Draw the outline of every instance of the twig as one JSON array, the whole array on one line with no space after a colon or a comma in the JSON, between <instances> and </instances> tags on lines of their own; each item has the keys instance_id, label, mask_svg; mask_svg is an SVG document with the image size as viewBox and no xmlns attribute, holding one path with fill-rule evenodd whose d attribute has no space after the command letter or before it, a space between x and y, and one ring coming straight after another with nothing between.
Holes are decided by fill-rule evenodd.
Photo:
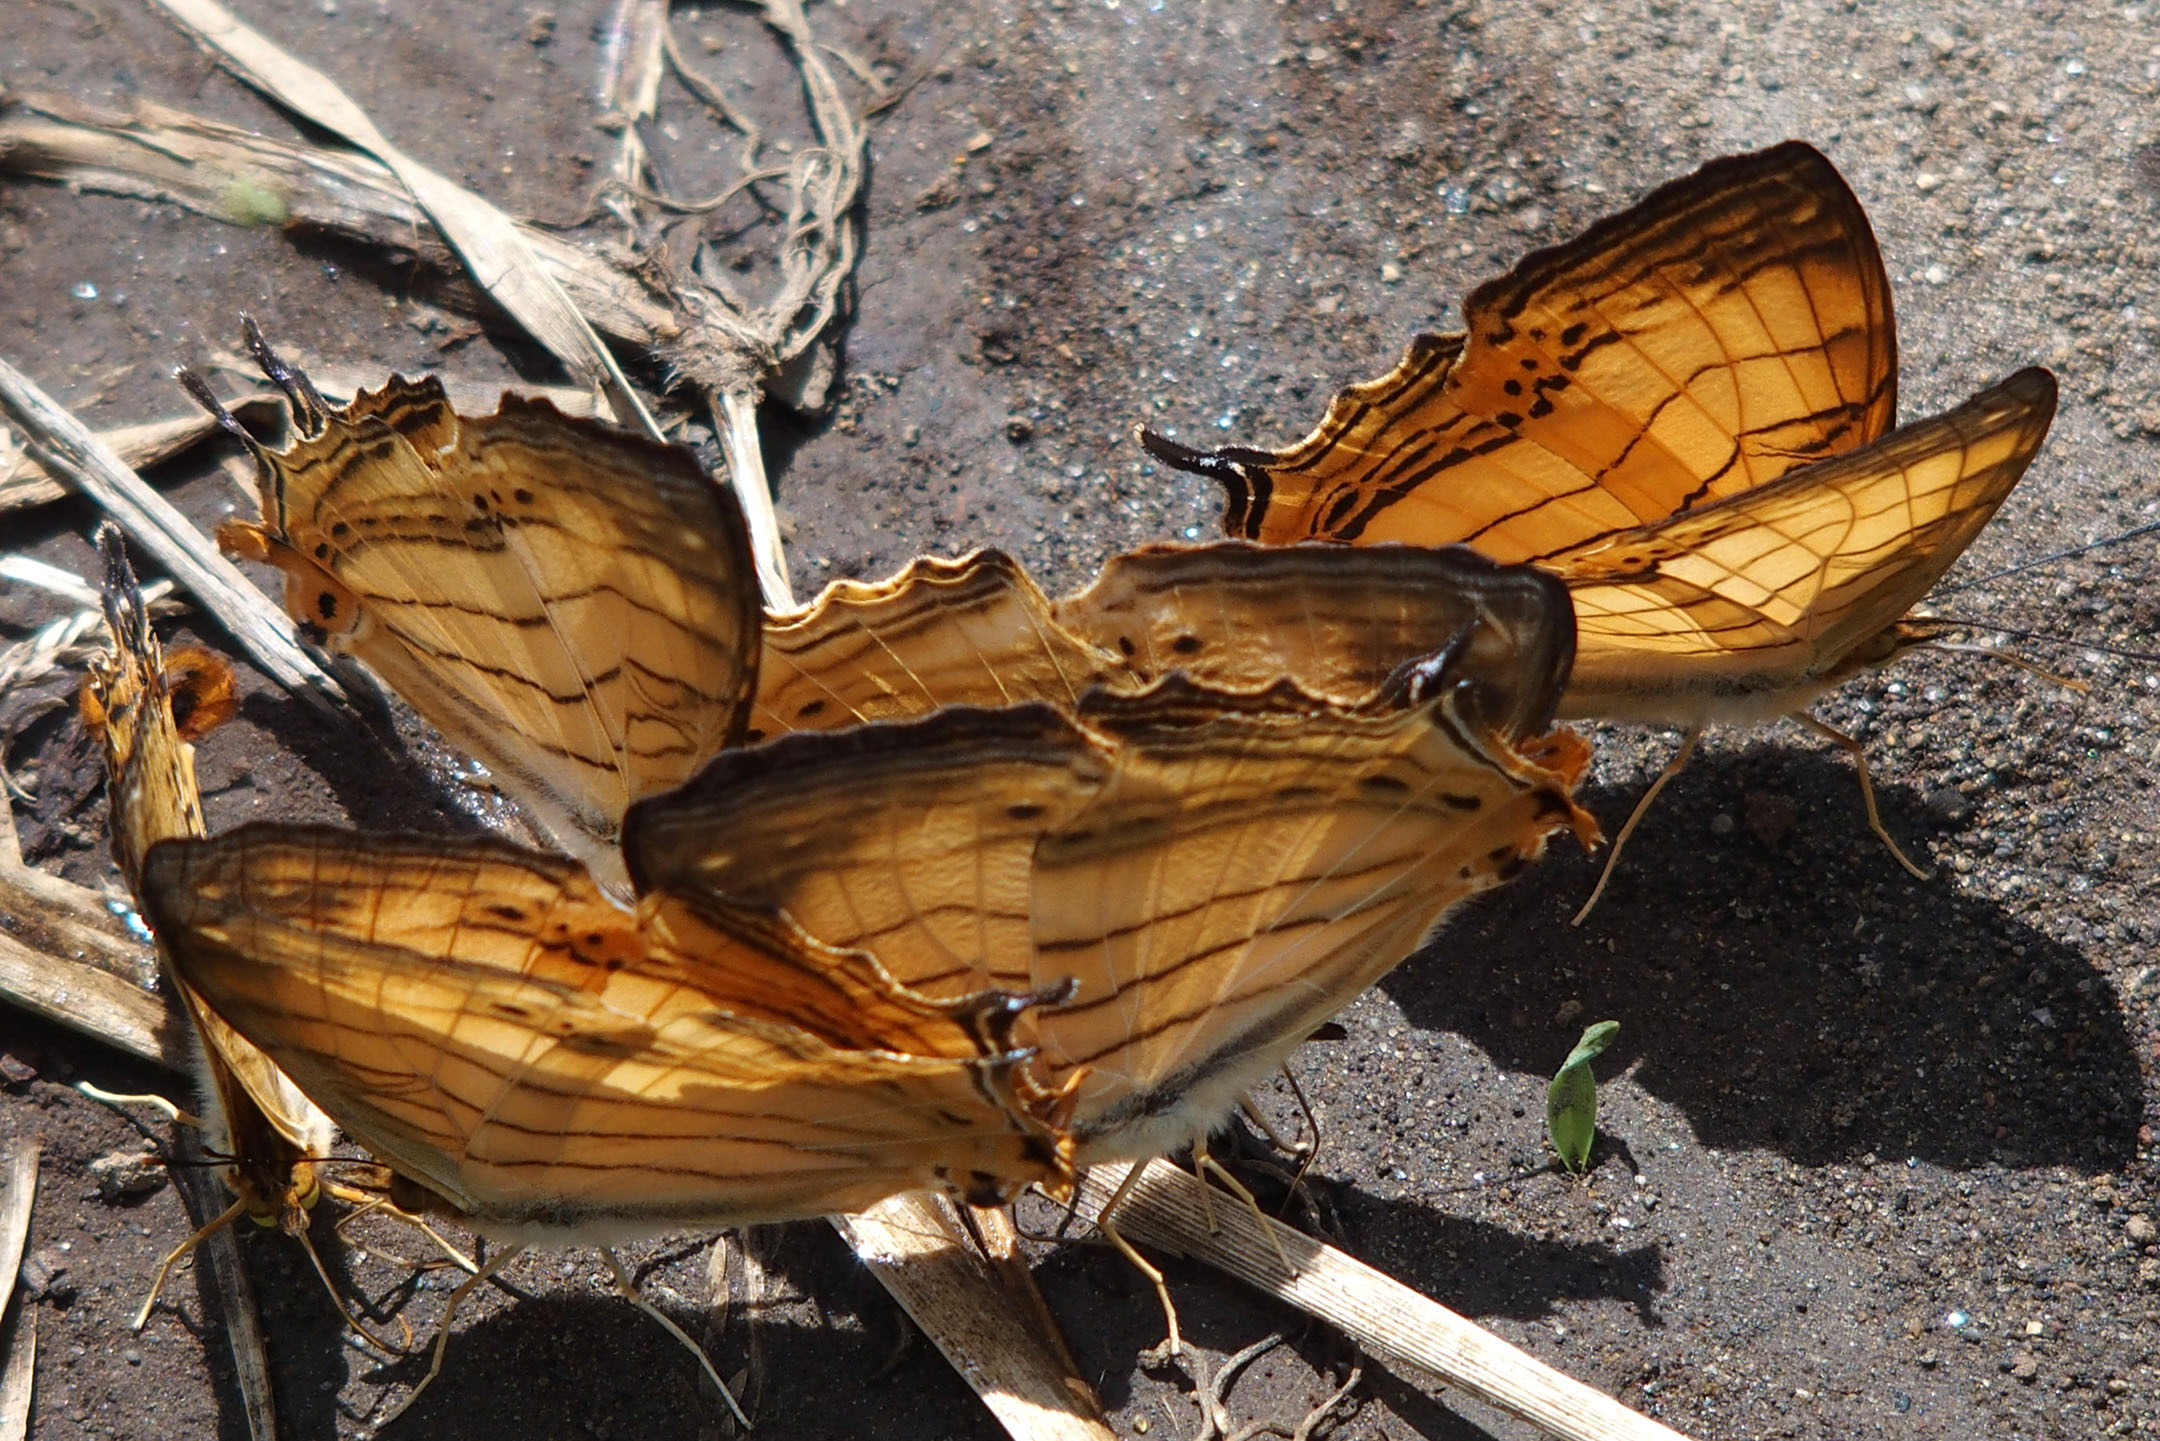
<instances>
[{"instance_id":1,"label":"twig","mask_svg":"<svg viewBox=\"0 0 2160 1441\"><path fill-rule=\"evenodd\" d=\"M29 449L48 470L62 476L101 504L139 545L199 601L272 680L318 707L328 708L328 697L344 695L342 688L301 650L289 619L224 558L174 506L114 456L84 425L6 361L0 361L0 406L29 438Z\"/></svg>"},{"instance_id":2,"label":"twig","mask_svg":"<svg viewBox=\"0 0 2160 1441\"><path fill-rule=\"evenodd\" d=\"M858 1256L923 1328L1011 1435L1021 1441L1110 1441L1111 1434L1088 1387L1042 1337L1038 1315L1007 1291L1003 1280L968 1238L953 1202L924 1192L892 1198L864 1213L833 1218L832 1223Z\"/></svg>"},{"instance_id":3,"label":"twig","mask_svg":"<svg viewBox=\"0 0 2160 1441\"><path fill-rule=\"evenodd\" d=\"M27 1441L29 1412L33 1388L38 1314L25 1300L17 1301L21 1263L28 1237L38 1175L39 1147L35 1141L26 1141L8 1157L5 1196L0 1198L0 1274L7 1277L6 1290L0 1301L14 1311L14 1326L0 1382L0 1441Z\"/></svg>"},{"instance_id":4,"label":"twig","mask_svg":"<svg viewBox=\"0 0 2160 1441\"><path fill-rule=\"evenodd\" d=\"M373 158L354 151L260 136L176 109L139 101L123 116L100 115L61 97L15 95L0 113L0 171L35 176L79 188L174 205L232 224L264 225L330 234L356 243L411 254L438 270L458 271L458 261L395 174ZM519 227L529 251L599 330L620 342L658 353L669 367L694 372L699 362L679 316L613 260L528 226ZM484 308L480 291L462 286L437 301L471 313Z\"/></svg>"},{"instance_id":5,"label":"twig","mask_svg":"<svg viewBox=\"0 0 2160 1441\"><path fill-rule=\"evenodd\" d=\"M191 416L98 432L98 439L128 468L138 471L163 463L183 453L220 430L215 418L198 411ZM72 492L61 480L48 474L35 460L25 455L12 466L0 468L0 513L54 501ZM266 393L241 399L230 408L244 420L267 425L282 408L282 402Z\"/></svg>"},{"instance_id":6,"label":"twig","mask_svg":"<svg viewBox=\"0 0 2160 1441\"><path fill-rule=\"evenodd\" d=\"M235 1364L235 1375L253 1441L277 1441L276 1410L264 1346L260 1316L232 1226L223 1226L203 1238L196 1251L200 1264L207 1263L213 1290L223 1315L228 1344ZM184 1164L173 1168L173 1175L198 1223L223 1209L216 1167L207 1164L193 1130L182 1130L178 1140Z\"/></svg>"},{"instance_id":7,"label":"twig","mask_svg":"<svg viewBox=\"0 0 2160 1441\"><path fill-rule=\"evenodd\" d=\"M1129 1238L1210 1264L1344 1331L1364 1350L1393 1365L1415 1367L1564 1441L1682 1441L1677 1433L1538 1361L1396 1280L1289 1227L1237 1207L1208 1205L1202 1185L1184 1172L1159 1161L1150 1163L1117 1212L1117 1225ZM1090 1170L1079 1184L1078 1212L1092 1222L1123 1181L1130 1167L1115 1164ZM1296 1273L1285 1277L1278 1254L1290 1257Z\"/></svg>"},{"instance_id":8,"label":"twig","mask_svg":"<svg viewBox=\"0 0 2160 1441\"><path fill-rule=\"evenodd\" d=\"M643 429L658 440L660 432L611 354L563 290L537 260L516 223L490 203L401 152L330 78L284 51L213 0L152 0L202 43L216 52L237 76L296 113L375 156L397 175L466 263L477 283L582 381L608 395L619 423Z\"/></svg>"}]
</instances>

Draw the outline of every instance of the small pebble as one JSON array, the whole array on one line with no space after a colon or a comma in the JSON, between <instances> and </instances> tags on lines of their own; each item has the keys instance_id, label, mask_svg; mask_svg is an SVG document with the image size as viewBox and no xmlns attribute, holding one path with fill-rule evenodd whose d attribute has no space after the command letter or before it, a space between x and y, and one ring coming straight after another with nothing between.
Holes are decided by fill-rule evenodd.
<instances>
[{"instance_id":1,"label":"small pebble","mask_svg":"<svg viewBox=\"0 0 2160 1441\"><path fill-rule=\"evenodd\" d=\"M2128 1239L2134 1244L2142 1246L2153 1242L2160 1233L2151 1215L2144 1213L2137 1213L2129 1217L2125 1223L2125 1232Z\"/></svg>"},{"instance_id":2,"label":"small pebble","mask_svg":"<svg viewBox=\"0 0 2160 1441\"><path fill-rule=\"evenodd\" d=\"M116 1151L92 1160L86 1169L100 1196L109 1202L153 1193L163 1187L169 1177L166 1168L152 1156L136 1151Z\"/></svg>"}]
</instances>

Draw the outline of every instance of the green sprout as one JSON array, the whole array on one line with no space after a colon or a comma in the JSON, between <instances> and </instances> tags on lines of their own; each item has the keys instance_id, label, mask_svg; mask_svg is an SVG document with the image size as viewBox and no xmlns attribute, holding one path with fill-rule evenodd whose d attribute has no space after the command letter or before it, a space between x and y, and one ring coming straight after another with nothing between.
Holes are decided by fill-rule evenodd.
<instances>
[{"instance_id":1,"label":"green sprout","mask_svg":"<svg viewBox=\"0 0 2160 1441\"><path fill-rule=\"evenodd\" d=\"M1589 1025L1554 1077L1547 1093L1548 1136L1564 1167L1577 1175L1587 1168L1596 1132L1596 1083L1589 1063L1608 1048L1619 1030L1619 1022L1608 1020Z\"/></svg>"}]
</instances>

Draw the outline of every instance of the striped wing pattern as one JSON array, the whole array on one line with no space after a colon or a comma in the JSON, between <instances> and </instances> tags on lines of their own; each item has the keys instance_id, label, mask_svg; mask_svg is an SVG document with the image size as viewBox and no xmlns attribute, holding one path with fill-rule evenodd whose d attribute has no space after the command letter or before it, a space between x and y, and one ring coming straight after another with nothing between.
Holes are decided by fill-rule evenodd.
<instances>
[{"instance_id":1,"label":"striped wing pattern","mask_svg":"<svg viewBox=\"0 0 2160 1441\"><path fill-rule=\"evenodd\" d=\"M233 702L231 669L211 653L189 649L167 654L150 628L144 602L115 530L99 536L105 562L104 606L114 651L89 671L85 707L106 755L114 860L140 902L145 899L144 858L157 841L205 833L189 735L199 735L228 716ZM252 1219L297 1230L319 1190L312 1159L325 1155L335 1134L329 1121L267 1056L238 1033L176 973L160 936L160 967L174 984L202 1043L197 1080L205 1108L207 1150L231 1159L223 1174ZM175 710L190 722L185 733Z\"/></svg>"},{"instance_id":2,"label":"striped wing pattern","mask_svg":"<svg viewBox=\"0 0 2160 1441\"><path fill-rule=\"evenodd\" d=\"M1707 704L1741 706L1760 694L1766 718L1805 703L1801 692L1833 685L1857 665L1887 660L1899 618L1938 580L1995 512L2037 452L2052 422L2057 386L2047 371L2027 368L1951 412L1909 425L1865 450L1823 462L1771 484L1554 558L1547 565L1567 582L1577 613L1580 657L1562 705L1563 714L1654 720L1692 716Z\"/></svg>"},{"instance_id":3,"label":"striped wing pattern","mask_svg":"<svg viewBox=\"0 0 2160 1441\"><path fill-rule=\"evenodd\" d=\"M686 789L635 807L625 836L633 879L646 891L732 897L772 905L832 944L870 950L906 984L940 996L992 987L1027 990L1075 978L1076 994L1024 1017L1021 1035L1040 1049L1049 1086L1070 1085L1081 1162L1159 1154L1208 1129L1314 1027L1416 949L1454 902L1505 879L1539 853L1553 828L1587 824L1567 798L1587 755L1571 736L1547 742L1534 758L1462 722L1453 689L1428 702L1358 715L1286 687L1239 696L1176 678L1134 697L1097 692L1072 716L1047 706L947 710L920 721L828 735L801 735L719 760Z\"/></svg>"},{"instance_id":4,"label":"striped wing pattern","mask_svg":"<svg viewBox=\"0 0 2160 1441\"><path fill-rule=\"evenodd\" d=\"M1717 160L1558 247L1536 252L1465 300L1463 336L1421 337L1390 375L1340 394L1310 438L1278 452L1234 448L1204 453L1146 436L1158 458L1215 476L1228 491L1227 531L1261 541L1468 543L1503 561L1533 560L1761 484L1813 460L1873 441L1892 426L1897 358L1888 283L1872 233L1856 199L1823 155L1793 142L1767 151Z\"/></svg>"},{"instance_id":5,"label":"striped wing pattern","mask_svg":"<svg viewBox=\"0 0 2160 1441\"><path fill-rule=\"evenodd\" d=\"M994 992L933 1002L902 987L869 957L820 944L777 915L652 895L631 911L604 893L581 864L488 840L374 837L327 829L258 824L213 839L156 846L147 866L148 913L184 978L328 1107L356 1140L499 1236L601 1240L686 1226L722 1226L858 1209L895 1192L951 1182L975 1197L1003 1196L1032 1181L1061 1186L1069 1168L1053 1122L1056 1099L1036 1088L1006 1039L1025 1002Z\"/></svg>"},{"instance_id":6,"label":"striped wing pattern","mask_svg":"<svg viewBox=\"0 0 2160 1441\"><path fill-rule=\"evenodd\" d=\"M1406 665L1461 643L1471 650L1460 658L1481 686L1480 708L1509 736L1535 734L1550 724L1549 702L1572 657L1560 587L1531 570L1498 567L1470 550L1388 546L1353 552L1320 544L1276 547L1222 541L1203 545L1155 545L1111 558L1084 592L1051 602L1010 557L986 549L956 561L923 559L876 586L843 581L798 616L776 618L766 630L752 738L928 714L943 705L995 706L1040 700L1071 712L1091 686L1134 695L1176 671L1215 689L1252 693L1286 680L1337 705L1361 706L1389 688Z\"/></svg>"},{"instance_id":7,"label":"striped wing pattern","mask_svg":"<svg viewBox=\"0 0 2160 1441\"><path fill-rule=\"evenodd\" d=\"M491 417L458 416L435 381L392 381L341 410L302 417L312 428L284 452L261 451L263 521L227 527L221 540L285 572L287 608L300 623L361 660L447 737L480 760L559 842L613 877L621 816L631 801L681 782L711 753L738 740L755 679L760 608L740 509L685 453L509 395Z\"/></svg>"}]
</instances>

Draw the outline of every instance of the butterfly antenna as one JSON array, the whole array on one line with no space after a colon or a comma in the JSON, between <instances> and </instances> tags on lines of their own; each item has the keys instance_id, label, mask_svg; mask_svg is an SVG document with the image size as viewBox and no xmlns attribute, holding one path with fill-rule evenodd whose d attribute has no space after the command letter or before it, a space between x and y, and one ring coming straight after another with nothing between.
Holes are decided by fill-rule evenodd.
<instances>
[{"instance_id":1,"label":"butterfly antenna","mask_svg":"<svg viewBox=\"0 0 2160 1441\"><path fill-rule=\"evenodd\" d=\"M664 1314L640 1293L634 1280L610 1247L598 1247L610 1270L618 1291L624 1298L658 1324L696 1357L706 1377L719 1392L735 1419L745 1431L753 1429L751 1421L717 1371L706 1351L675 1322Z\"/></svg>"},{"instance_id":2,"label":"butterfly antenna","mask_svg":"<svg viewBox=\"0 0 2160 1441\"><path fill-rule=\"evenodd\" d=\"M2160 531L2160 521L2154 521L2081 545L2029 560L1983 576L1936 588L1938 595L1975 587L2059 561L2072 558L2125 541Z\"/></svg>"},{"instance_id":3,"label":"butterfly antenna","mask_svg":"<svg viewBox=\"0 0 2160 1441\"><path fill-rule=\"evenodd\" d=\"M1624 846L1652 803L1665 787L1684 767L1696 749L1704 732L1704 727L1699 724L1689 729L1680 748L1643 795L1614 839L1607 861L1590 896L1571 920L1572 926L1581 926L1598 903L1613 875Z\"/></svg>"},{"instance_id":4,"label":"butterfly antenna","mask_svg":"<svg viewBox=\"0 0 2160 1441\"><path fill-rule=\"evenodd\" d=\"M1992 621L1975 620L1952 616L1927 616L1914 619L1906 624L1925 628L1932 633L1961 629L2004 635L2041 644L2074 648L2134 661L2160 662L2160 653L2135 651L2072 637L2002 625ZM1996 656L2020 665L2038 675L2076 689L2087 688L2043 670L2035 669L2013 656L1989 649L1942 643L1929 639L1920 643L1928 649L1963 650Z\"/></svg>"},{"instance_id":5,"label":"butterfly antenna","mask_svg":"<svg viewBox=\"0 0 2160 1441\"><path fill-rule=\"evenodd\" d=\"M271 347L251 315L242 314L243 338L249 351L266 376L284 392L296 409L303 431L310 436L319 435L327 423L331 408L301 368L287 361Z\"/></svg>"}]
</instances>

